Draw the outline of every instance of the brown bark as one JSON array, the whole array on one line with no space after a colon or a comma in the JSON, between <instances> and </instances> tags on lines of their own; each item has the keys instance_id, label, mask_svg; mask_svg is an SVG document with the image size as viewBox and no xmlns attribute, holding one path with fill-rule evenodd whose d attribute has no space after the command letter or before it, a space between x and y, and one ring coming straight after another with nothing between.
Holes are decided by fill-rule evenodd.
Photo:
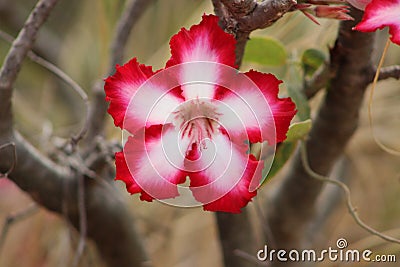
<instances>
[{"instance_id":1,"label":"brown bark","mask_svg":"<svg viewBox=\"0 0 400 267\"><path fill-rule=\"evenodd\" d=\"M361 18L363 12L353 9L351 13L355 20L341 23L335 47L331 51L331 63L330 68L335 70L335 76L330 80L325 98L314 121L312 129L306 143L310 165L313 170L323 175L327 175L338 158L343 152L347 143L357 128L360 108L366 88L370 82L372 64L370 55L373 53L374 33L360 33L351 29ZM268 222L272 230L277 248L301 248L305 232L305 228L314 217L314 206L322 188L322 183L309 176L302 165L300 154L298 152L293 161L290 171L267 204Z\"/></svg>"}]
</instances>

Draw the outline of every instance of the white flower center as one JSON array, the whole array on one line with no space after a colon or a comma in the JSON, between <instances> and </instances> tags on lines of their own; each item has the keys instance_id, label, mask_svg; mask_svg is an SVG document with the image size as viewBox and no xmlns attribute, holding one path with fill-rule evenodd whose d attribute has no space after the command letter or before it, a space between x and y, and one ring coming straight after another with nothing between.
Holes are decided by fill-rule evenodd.
<instances>
[{"instance_id":1,"label":"white flower center","mask_svg":"<svg viewBox=\"0 0 400 267\"><path fill-rule=\"evenodd\" d=\"M177 127L181 134L181 138L189 138L190 142L190 147L195 143L199 149L206 149L205 139L212 139L213 134L215 133L219 126L218 119L219 115L216 111L216 107L207 99L198 99L198 98L186 102L181 105L178 110L174 111L174 118L173 122L176 128Z\"/></svg>"}]
</instances>

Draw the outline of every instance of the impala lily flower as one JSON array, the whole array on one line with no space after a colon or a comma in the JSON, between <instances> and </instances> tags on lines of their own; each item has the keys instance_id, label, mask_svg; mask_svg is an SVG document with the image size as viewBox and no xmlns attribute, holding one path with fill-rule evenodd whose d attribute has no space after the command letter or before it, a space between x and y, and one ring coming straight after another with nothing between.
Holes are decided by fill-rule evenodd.
<instances>
[{"instance_id":1,"label":"impala lily flower","mask_svg":"<svg viewBox=\"0 0 400 267\"><path fill-rule=\"evenodd\" d=\"M139 64L135 58L123 66L118 66L115 74L107 78L105 84L106 99L111 103L108 111L113 118L115 125L131 133L122 151L116 154L116 180L124 181L129 193L141 193L141 199L146 201L171 199L190 193L199 204L206 210L238 213L256 194L256 189L261 177L263 162L249 153L249 143L268 141L271 146L284 140L291 120L296 113L294 104L290 98L278 99L278 93L280 81L271 74L265 74L255 71L240 74L235 67L235 39L218 27L218 17L211 15L205 15L199 25L192 26L189 30L183 29L170 40L171 56L164 69L154 72L151 67ZM190 188L178 186L190 178ZM188 206L193 205L182 201L179 205Z\"/></svg>"},{"instance_id":2,"label":"impala lily flower","mask_svg":"<svg viewBox=\"0 0 400 267\"><path fill-rule=\"evenodd\" d=\"M357 25L353 29L364 32L372 32L385 27L389 27L389 32L391 35L391 41L396 44L400 45L400 0L371 0L365 8L365 12L362 21ZM359 5L362 7L365 5L365 1L358 1L356 6ZM350 3L355 4L356 1L349 1Z\"/></svg>"}]
</instances>

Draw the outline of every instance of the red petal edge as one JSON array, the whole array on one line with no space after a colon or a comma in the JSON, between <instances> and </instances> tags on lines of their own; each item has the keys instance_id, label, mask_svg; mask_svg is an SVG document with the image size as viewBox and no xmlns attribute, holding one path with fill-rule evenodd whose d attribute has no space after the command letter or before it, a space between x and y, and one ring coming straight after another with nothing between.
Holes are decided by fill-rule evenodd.
<instances>
[{"instance_id":1,"label":"red petal edge","mask_svg":"<svg viewBox=\"0 0 400 267\"><path fill-rule=\"evenodd\" d=\"M183 58L195 49L200 47L206 51L211 53L216 56L212 61L230 66L234 68L238 68L235 64L235 54L236 40L232 35L225 32L218 25L219 18L214 15L203 15L200 23L192 26L189 30L183 28L170 39L171 57L165 66L168 67L186 62L188 61ZM192 59L191 61L211 61L208 59L202 59L202 55L195 55L201 58Z\"/></svg>"},{"instance_id":2,"label":"red petal edge","mask_svg":"<svg viewBox=\"0 0 400 267\"><path fill-rule=\"evenodd\" d=\"M363 32L372 32L385 27L389 27L389 32L391 35L391 41L396 44L400 45L400 0L373 0L366 6L364 15L362 21L352 29L357 30Z\"/></svg>"},{"instance_id":3,"label":"red petal edge","mask_svg":"<svg viewBox=\"0 0 400 267\"><path fill-rule=\"evenodd\" d=\"M279 84L283 83L274 76L275 75L262 73L254 70L250 70L249 72L245 73L257 86L261 91L264 96L267 100L274 118L275 123L276 137L276 142L278 143L284 141L286 138L286 134L289 128L291 121L297 112L296 107L294 103L290 97L284 98L278 98L279 88ZM250 141L253 142L260 142L259 138L256 136L262 134L254 130L248 133L251 138Z\"/></svg>"},{"instance_id":4,"label":"red petal edge","mask_svg":"<svg viewBox=\"0 0 400 267\"><path fill-rule=\"evenodd\" d=\"M126 112L131 99L138 89L147 79L153 75L152 67L141 64L139 64L136 58L134 58L122 66L117 65L115 74L108 77L105 81L104 89L106 96L106 101L110 102L108 113L113 117L115 126L124 129L124 121Z\"/></svg>"},{"instance_id":5,"label":"red petal edge","mask_svg":"<svg viewBox=\"0 0 400 267\"><path fill-rule=\"evenodd\" d=\"M133 178L126 163L126 162L123 151L119 152L116 152L115 154L116 176L115 180L119 180L124 182L126 184L126 188L128 192L132 194L141 193L140 199L142 200L151 202L154 199L139 187Z\"/></svg>"},{"instance_id":6,"label":"red petal edge","mask_svg":"<svg viewBox=\"0 0 400 267\"><path fill-rule=\"evenodd\" d=\"M220 198L214 201L207 204L203 205L203 209L207 211L235 213L237 214L242 212L241 209L245 207L257 194L257 190L250 192L249 189L251 181L254 176L261 177L261 172L262 168L257 165L264 163L256 160L254 156L250 154L248 158L245 172L239 182L226 194ZM193 183L195 179L191 179L191 186L200 186ZM259 173L254 173L257 171Z\"/></svg>"}]
</instances>

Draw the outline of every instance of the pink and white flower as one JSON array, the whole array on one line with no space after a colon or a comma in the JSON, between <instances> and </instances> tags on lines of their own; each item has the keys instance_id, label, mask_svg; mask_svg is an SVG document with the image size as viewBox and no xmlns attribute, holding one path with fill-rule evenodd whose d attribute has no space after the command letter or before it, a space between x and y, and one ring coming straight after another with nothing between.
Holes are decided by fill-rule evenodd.
<instances>
[{"instance_id":1,"label":"pink and white flower","mask_svg":"<svg viewBox=\"0 0 400 267\"><path fill-rule=\"evenodd\" d=\"M255 71L240 74L235 67L235 48L236 42L232 35L225 33L218 25L218 17L211 15L204 15L200 24L192 26L189 30L183 29L170 39L171 57L164 68L154 73L151 67L139 64L135 58L122 66L117 66L116 73L105 80L106 100L110 102L108 113L114 118L115 125L131 133L121 152L116 153L116 180L124 181L129 193L141 193L141 199L146 201L170 199L182 195L183 189L179 185L190 179L189 189L195 200L201 204L205 210L239 213L244 206L256 195L256 188L261 178L261 173L264 163L249 153L249 143L262 142L267 141L270 147L284 140L291 120L296 113L294 104L290 98L278 98L278 94L280 81L271 74L266 74Z\"/></svg>"},{"instance_id":2,"label":"pink and white flower","mask_svg":"<svg viewBox=\"0 0 400 267\"><path fill-rule=\"evenodd\" d=\"M372 32L385 27L389 27L389 32L391 35L391 41L396 44L400 45L400 0L372 0L365 6L365 1L348 1L351 3L357 5L355 6L365 7L365 8L365 12L362 21L357 25L353 29L364 32ZM360 2L358 3L352 3L354 2Z\"/></svg>"}]
</instances>

